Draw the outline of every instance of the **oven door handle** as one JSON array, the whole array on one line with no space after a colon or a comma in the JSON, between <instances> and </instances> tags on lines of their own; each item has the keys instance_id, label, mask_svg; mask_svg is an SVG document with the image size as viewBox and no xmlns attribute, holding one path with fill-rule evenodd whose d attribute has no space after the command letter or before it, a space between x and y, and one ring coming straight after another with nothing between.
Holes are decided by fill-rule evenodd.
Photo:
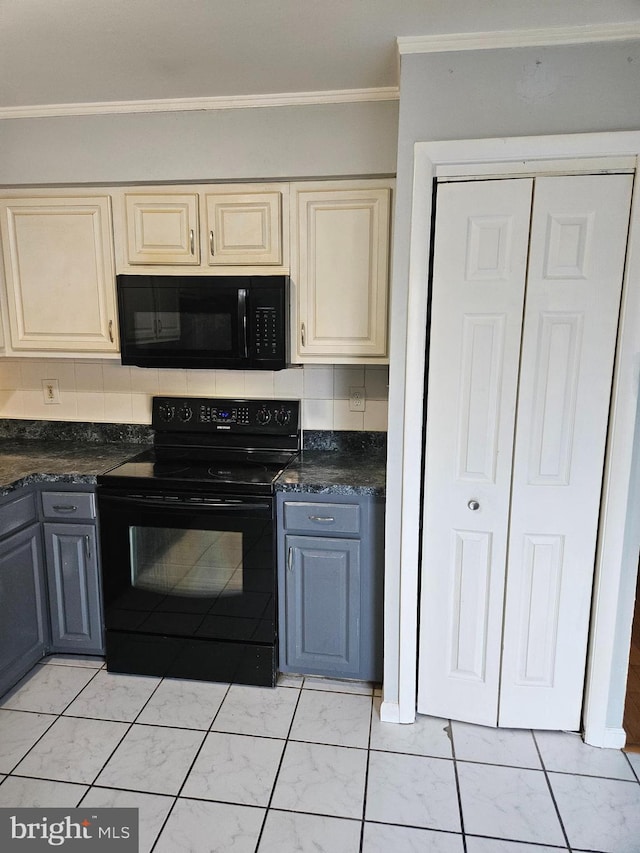
<instances>
[{"instance_id":1,"label":"oven door handle","mask_svg":"<svg viewBox=\"0 0 640 853\"><path fill-rule=\"evenodd\" d=\"M223 512L235 512L246 511L255 512L259 511L271 514L271 501L255 502L218 501L196 500L173 500L145 498L141 495L103 495L102 498L120 506L144 507L167 510L173 509L186 510L193 512L199 509L212 510Z\"/></svg>"}]
</instances>

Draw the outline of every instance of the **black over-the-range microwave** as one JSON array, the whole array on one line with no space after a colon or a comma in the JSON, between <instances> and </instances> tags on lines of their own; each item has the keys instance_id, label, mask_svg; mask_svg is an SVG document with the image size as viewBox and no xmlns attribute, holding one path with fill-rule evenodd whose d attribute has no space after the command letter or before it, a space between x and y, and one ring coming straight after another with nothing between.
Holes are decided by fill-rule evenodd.
<instances>
[{"instance_id":1,"label":"black over-the-range microwave","mask_svg":"<svg viewBox=\"0 0 640 853\"><path fill-rule=\"evenodd\" d=\"M266 276L201 276L121 275L117 278L118 304L122 363L144 367L245 369L281 370L287 366L289 359L289 277L284 275Z\"/></svg>"}]
</instances>

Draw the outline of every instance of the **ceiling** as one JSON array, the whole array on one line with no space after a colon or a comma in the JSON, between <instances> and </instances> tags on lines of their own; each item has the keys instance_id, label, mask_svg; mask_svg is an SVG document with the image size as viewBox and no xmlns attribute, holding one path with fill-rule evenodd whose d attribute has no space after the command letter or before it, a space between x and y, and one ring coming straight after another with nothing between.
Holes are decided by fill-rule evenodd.
<instances>
[{"instance_id":1,"label":"ceiling","mask_svg":"<svg viewBox=\"0 0 640 853\"><path fill-rule=\"evenodd\" d=\"M385 88L399 85L396 37L632 22L640 20L640 0L0 0L0 111L5 108L167 99L210 98Z\"/></svg>"}]
</instances>

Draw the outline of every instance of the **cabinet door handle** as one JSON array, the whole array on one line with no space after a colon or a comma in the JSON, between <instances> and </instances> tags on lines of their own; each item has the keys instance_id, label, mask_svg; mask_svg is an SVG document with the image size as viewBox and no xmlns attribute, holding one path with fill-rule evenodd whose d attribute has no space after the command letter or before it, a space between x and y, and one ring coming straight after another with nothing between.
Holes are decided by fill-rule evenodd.
<instances>
[{"instance_id":1,"label":"cabinet door handle","mask_svg":"<svg viewBox=\"0 0 640 853\"><path fill-rule=\"evenodd\" d=\"M114 342L113 329L113 320L110 320L108 325L108 329L109 339L112 344Z\"/></svg>"},{"instance_id":2,"label":"cabinet door handle","mask_svg":"<svg viewBox=\"0 0 640 853\"><path fill-rule=\"evenodd\" d=\"M87 533L87 535L85 535L85 553L88 560L91 559L91 544L90 537Z\"/></svg>"},{"instance_id":3,"label":"cabinet door handle","mask_svg":"<svg viewBox=\"0 0 640 853\"><path fill-rule=\"evenodd\" d=\"M189 235L190 239L190 252L193 256L195 252L195 238L194 229L190 229Z\"/></svg>"},{"instance_id":4,"label":"cabinet door handle","mask_svg":"<svg viewBox=\"0 0 640 853\"><path fill-rule=\"evenodd\" d=\"M53 505L53 510L57 512L68 513L77 511L78 507L75 505Z\"/></svg>"},{"instance_id":5,"label":"cabinet door handle","mask_svg":"<svg viewBox=\"0 0 640 853\"><path fill-rule=\"evenodd\" d=\"M334 517L326 516L327 517L312 515L308 516L309 520L316 522L325 523L332 523L336 520Z\"/></svg>"},{"instance_id":6,"label":"cabinet door handle","mask_svg":"<svg viewBox=\"0 0 640 853\"><path fill-rule=\"evenodd\" d=\"M293 564L293 547L289 547L288 552L287 563L287 567L290 572L292 572L294 567Z\"/></svg>"},{"instance_id":7,"label":"cabinet door handle","mask_svg":"<svg viewBox=\"0 0 640 853\"><path fill-rule=\"evenodd\" d=\"M211 257L215 255L214 237L214 233L212 229L209 234L210 250Z\"/></svg>"},{"instance_id":8,"label":"cabinet door handle","mask_svg":"<svg viewBox=\"0 0 640 853\"><path fill-rule=\"evenodd\" d=\"M301 325L301 342L302 346L306 346L306 337L305 324L304 321Z\"/></svg>"}]
</instances>

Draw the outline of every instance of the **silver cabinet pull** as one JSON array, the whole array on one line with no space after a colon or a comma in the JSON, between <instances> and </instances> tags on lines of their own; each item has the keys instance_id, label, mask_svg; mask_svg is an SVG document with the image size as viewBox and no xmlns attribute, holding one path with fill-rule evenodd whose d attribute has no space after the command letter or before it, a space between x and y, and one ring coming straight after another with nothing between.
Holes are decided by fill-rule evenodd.
<instances>
[{"instance_id":1,"label":"silver cabinet pull","mask_svg":"<svg viewBox=\"0 0 640 853\"><path fill-rule=\"evenodd\" d=\"M53 505L53 510L57 512L68 513L77 511L78 507L75 505Z\"/></svg>"},{"instance_id":2,"label":"silver cabinet pull","mask_svg":"<svg viewBox=\"0 0 640 853\"><path fill-rule=\"evenodd\" d=\"M288 552L287 563L287 567L290 572L294 571L293 570L293 547L289 547Z\"/></svg>"},{"instance_id":3,"label":"silver cabinet pull","mask_svg":"<svg viewBox=\"0 0 640 853\"><path fill-rule=\"evenodd\" d=\"M306 339L305 326L304 321L301 325L301 342L302 346L306 346Z\"/></svg>"},{"instance_id":4,"label":"silver cabinet pull","mask_svg":"<svg viewBox=\"0 0 640 853\"><path fill-rule=\"evenodd\" d=\"M110 320L108 325L108 329L109 339L112 344L114 342L113 329L113 320Z\"/></svg>"},{"instance_id":5,"label":"silver cabinet pull","mask_svg":"<svg viewBox=\"0 0 640 853\"><path fill-rule=\"evenodd\" d=\"M215 255L214 237L214 233L212 229L209 234L210 250L211 257Z\"/></svg>"},{"instance_id":6,"label":"silver cabinet pull","mask_svg":"<svg viewBox=\"0 0 640 853\"><path fill-rule=\"evenodd\" d=\"M327 517L321 516L311 515L308 516L309 520L322 523L332 523L336 520L334 517L326 516Z\"/></svg>"},{"instance_id":7,"label":"silver cabinet pull","mask_svg":"<svg viewBox=\"0 0 640 853\"><path fill-rule=\"evenodd\" d=\"M473 511L477 511L480 507L480 505L478 501L474 499L473 499L469 501L467 505L469 509Z\"/></svg>"},{"instance_id":8,"label":"silver cabinet pull","mask_svg":"<svg viewBox=\"0 0 640 853\"><path fill-rule=\"evenodd\" d=\"M85 538L85 552L87 560L91 559L91 546L90 537L87 533L84 538Z\"/></svg>"},{"instance_id":9,"label":"silver cabinet pull","mask_svg":"<svg viewBox=\"0 0 640 853\"><path fill-rule=\"evenodd\" d=\"M194 229L190 229L189 235L190 241L190 252L193 256L195 252L195 238Z\"/></svg>"}]
</instances>

